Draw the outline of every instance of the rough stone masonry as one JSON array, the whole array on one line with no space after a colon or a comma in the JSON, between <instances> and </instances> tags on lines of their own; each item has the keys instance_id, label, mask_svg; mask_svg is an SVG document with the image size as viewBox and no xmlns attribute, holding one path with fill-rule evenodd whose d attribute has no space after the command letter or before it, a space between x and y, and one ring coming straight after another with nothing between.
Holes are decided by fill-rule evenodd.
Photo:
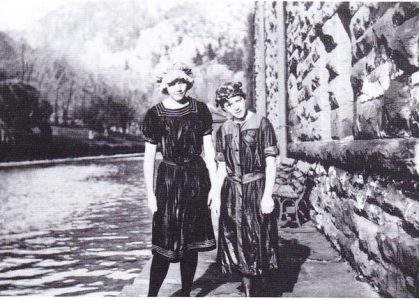
<instances>
[{"instance_id":1,"label":"rough stone masonry","mask_svg":"<svg viewBox=\"0 0 419 300\"><path fill-rule=\"evenodd\" d=\"M309 198L313 208L312 217L317 226L363 278L378 289L382 295L397 297L419 297L419 35L419 3L407 2L398 3L390 2L258 2L254 27L259 34L255 38L255 72L265 76L263 87L256 81L256 108L262 107L274 124L278 124L278 102L284 101L278 91L278 69L285 67L287 71L287 140L289 156L310 163L315 183ZM278 22L285 22L286 50L286 66L281 65L276 58L282 41L278 38Z\"/></svg>"}]
</instances>

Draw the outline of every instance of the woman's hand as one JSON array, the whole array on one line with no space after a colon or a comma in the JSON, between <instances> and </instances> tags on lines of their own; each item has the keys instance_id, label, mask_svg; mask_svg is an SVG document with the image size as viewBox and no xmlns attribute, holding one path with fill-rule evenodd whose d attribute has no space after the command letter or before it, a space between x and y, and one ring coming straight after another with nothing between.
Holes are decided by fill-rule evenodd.
<instances>
[{"instance_id":1,"label":"woman's hand","mask_svg":"<svg viewBox=\"0 0 419 300\"><path fill-rule=\"evenodd\" d=\"M214 188L212 187L209 192L208 195L207 204L209 207L213 207L212 206L214 199Z\"/></svg>"},{"instance_id":2,"label":"woman's hand","mask_svg":"<svg viewBox=\"0 0 419 300\"><path fill-rule=\"evenodd\" d=\"M264 194L261 201L261 212L264 214L270 214L273 210L275 206L275 203L271 195L266 195Z\"/></svg>"},{"instance_id":3,"label":"woman's hand","mask_svg":"<svg viewBox=\"0 0 419 300\"><path fill-rule=\"evenodd\" d=\"M154 193L149 193L148 196L148 207L152 213L156 212L157 210L157 202L156 197Z\"/></svg>"},{"instance_id":4,"label":"woman's hand","mask_svg":"<svg viewBox=\"0 0 419 300\"><path fill-rule=\"evenodd\" d=\"M208 205L215 214L218 215L220 206L220 193L216 191L218 190L215 188L211 188L208 198Z\"/></svg>"}]
</instances>

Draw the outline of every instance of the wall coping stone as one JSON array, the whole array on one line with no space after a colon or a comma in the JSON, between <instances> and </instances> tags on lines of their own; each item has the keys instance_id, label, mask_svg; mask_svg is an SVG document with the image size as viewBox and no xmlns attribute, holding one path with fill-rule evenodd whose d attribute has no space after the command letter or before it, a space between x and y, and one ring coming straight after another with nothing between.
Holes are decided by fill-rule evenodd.
<instances>
[{"instance_id":1,"label":"wall coping stone","mask_svg":"<svg viewBox=\"0 0 419 300\"><path fill-rule=\"evenodd\" d=\"M333 165L349 171L366 171L375 174L395 175L400 178L410 178L419 179L419 138L396 138L392 139L354 140L321 141L295 142L288 144L289 157L297 159L301 159L310 162L319 162L327 166Z\"/></svg>"}]
</instances>

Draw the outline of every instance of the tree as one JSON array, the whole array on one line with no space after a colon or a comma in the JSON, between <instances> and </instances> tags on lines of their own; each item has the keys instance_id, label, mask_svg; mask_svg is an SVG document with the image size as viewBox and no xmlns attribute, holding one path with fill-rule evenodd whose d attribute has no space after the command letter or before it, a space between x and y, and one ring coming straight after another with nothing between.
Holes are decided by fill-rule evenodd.
<instances>
[{"instance_id":1,"label":"tree","mask_svg":"<svg viewBox=\"0 0 419 300\"><path fill-rule=\"evenodd\" d=\"M209 61L211 61L217 57L217 56L213 49L211 44L209 44L207 45L206 54L207 58L208 56Z\"/></svg>"},{"instance_id":2,"label":"tree","mask_svg":"<svg viewBox=\"0 0 419 300\"><path fill-rule=\"evenodd\" d=\"M197 53L193 60L194 64L197 66L199 66L203 64L203 55L199 52L201 51L197 50Z\"/></svg>"},{"instance_id":3,"label":"tree","mask_svg":"<svg viewBox=\"0 0 419 300\"><path fill-rule=\"evenodd\" d=\"M109 131L112 126L123 129L124 134L131 123L135 118L136 112L125 100L117 98L113 96L109 96L106 98L96 97L91 103L89 107L80 113L83 119L83 122L91 129L100 132Z\"/></svg>"},{"instance_id":4,"label":"tree","mask_svg":"<svg viewBox=\"0 0 419 300\"><path fill-rule=\"evenodd\" d=\"M48 141L51 139L52 135L52 131L51 127L49 123L49 119L51 115L53 112L53 107L48 101L42 100L36 108L32 117L33 123L40 129L41 137L44 140Z\"/></svg>"},{"instance_id":5,"label":"tree","mask_svg":"<svg viewBox=\"0 0 419 300\"><path fill-rule=\"evenodd\" d=\"M34 50L29 47L23 39L21 39L20 42L20 64L21 62L20 78L23 82L30 83L32 78L32 75L34 71L34 67L36 62L36 57L34 54Z\"/></svg>"},{"instance_id":6,"label":"tree","mask_svg":"<svg viewBox=\"0 0 419 300\"><path fill-rule=\"evenodd\" d=\"M8 81L0 83L0 118L11 133L13 131L13 139L18 140L32 133L31 129L36 125L33 119L33 116L37 109L38 104L39 92L33 87L20 81Z\"/></svg>"},{"instance_id":7,"label":"tree","mask_svg":"<svg viewBox=\"0 0 419 300\"><path fill-rule=\"evenodd\" d=\"M75 81L74 80L70 80L70 87L68 92L67 101L65 106L63 109L63 118L64 124L68 124L67 123L69 117L68 113L69 113L70 102L71 103L74 92Z\"/></svg>"}]
</instances>

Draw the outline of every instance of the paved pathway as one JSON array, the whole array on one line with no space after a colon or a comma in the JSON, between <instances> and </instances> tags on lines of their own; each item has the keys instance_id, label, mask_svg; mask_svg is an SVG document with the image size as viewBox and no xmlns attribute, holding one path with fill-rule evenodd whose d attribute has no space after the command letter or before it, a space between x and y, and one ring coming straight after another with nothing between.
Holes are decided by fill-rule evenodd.
<instances>
[{"instance_id":1,"label":"paved pathway","mask_svg":"<svg viewBox=\"0 0 419 300\"><path fill-rule=\"evenodd\" d=\"M323 235L317 231L311 223L306 223L301 228L293 229L285 229L279 233L283 239L281 249L282 256L281 268L277 275L272 277L269 291L264 296L276 297L280 296L287 297L380 297L368 283L357 281L355 272L351 268L330 245ZM244 296L239 277L229 278L220 276L215 267L216 250L210 252L200 253L199 262L193 289L191 296L227 297ZM150 260L140 275L133 284L123 289L120 296L146 296L148 287ZM180 289L180 275L179 264L172 264L167 277L158 296L176 296Z\"/></svg>"}]
</instances>

